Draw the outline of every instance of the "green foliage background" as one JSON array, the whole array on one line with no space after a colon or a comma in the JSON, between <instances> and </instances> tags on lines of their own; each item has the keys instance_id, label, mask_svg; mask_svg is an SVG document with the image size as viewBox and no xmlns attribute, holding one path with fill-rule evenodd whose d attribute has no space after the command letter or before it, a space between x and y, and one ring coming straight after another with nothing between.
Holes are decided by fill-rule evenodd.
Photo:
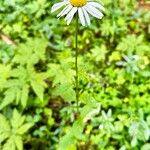
<instances>
[{"instance_id":1,"label":"green foliage background","mask_svg":"<svg viewBox=\"0 0 150 150\"><path fill-rule=\"evenodd\" d=\"M51 5L59 1L41 0L0 0L0 34L1 38L0 43L0 150L78 150L150 150L150 49L150 11L138 7L138 2L135 0L115 0L117 1L107 0L103 1L106 9L105 13L105 17L101 20L92 19L92 24L89 28L80 26L79 37L79 51L80 105L80 116L76 112L75 94L74 90L75 84L74 78L75 74L74 61L74 48L75 22L72 22L70 26L67 26L63 19L57 21L56 14L50 14Z\"/></svg>"}]
</instances>

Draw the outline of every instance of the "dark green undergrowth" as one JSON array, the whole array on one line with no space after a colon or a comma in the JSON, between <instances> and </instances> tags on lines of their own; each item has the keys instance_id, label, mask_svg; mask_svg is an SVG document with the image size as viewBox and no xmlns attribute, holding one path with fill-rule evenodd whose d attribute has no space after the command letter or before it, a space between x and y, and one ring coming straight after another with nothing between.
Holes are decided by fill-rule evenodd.
<instances>
[{"instance_id":1,"label":"dark green undergrowth","mask_svg":"<svg viewBox=\"0 0 150 150\"><path fill-rule=\"evenodd\" d=\"M75 21L68 27L63 19L57 20L54 15L50 13L51 5L59 1L41 0L2 0L0 3L0 92L0 150L101 150L150 150L150 49L150 12L138 7L138 2L134 0L128 0L124 1L120 0L115 1L109 0L103 1L105 5L105 17L101 20L92 19L92 24L89 28L80 26L79 33L79 72L80 114L76 112L75 91L74 41L75 31Z\"/></svg>"}]
</instances>

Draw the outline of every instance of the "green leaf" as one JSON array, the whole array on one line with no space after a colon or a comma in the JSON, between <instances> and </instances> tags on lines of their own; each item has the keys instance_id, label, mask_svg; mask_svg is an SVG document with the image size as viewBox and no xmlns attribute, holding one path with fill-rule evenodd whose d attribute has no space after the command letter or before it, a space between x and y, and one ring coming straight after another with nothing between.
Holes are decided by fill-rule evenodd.
<instances>
[{"instance_id":1,"label":"green leaf","mask_svg":"<svg viewBox=\"0 0 150 150\"><path fill-rule=\"evenodd\" d=\"M5 66L7 65L4 65L0 64L0 89L1 91L4 87L8 78L10 77L11 70L11 66L9 65Z\"/></svg>"},{"instance_id":2,"label":"green leaf","mask_svg":"<svg viewBox=\"0 0 150 150\"><path fill-rule=\"evenodd\" d=\"M75 139L69 132L68 134L61 138L60 141L59 145L58 146L58 150L69 150L69 148L70 146L75 144Z\"/></svg>"},{"instance_id":3,"label":"green leaf","mask_svg":"<svg viewBox=\"0 0 150 150\"><path fill-rule=\"evenodd\" d=\"M10 122L11 122L12 127L16 129L17 128L21 126L24 122L25 121L25 117L24 116L20 116L22 115L15 109L14 109L12 118ZM18 120L19 120L19 121L18 122Z\"/></svg>"},{"instance_id":4,"label":"green leaf","mask_svg":"<svg viewBox=\"0 0 150 150\"><path fill-rule=\"evenodd\" d=\"M0 123L1 121L0 126L0 133L5 132L6 130L6 132L10 131L10 125L8 121L5 117L5 115L4 117L1 113L0 116Z\"/></svg>"},{"instance_id":5,"label":"green leaf","mask_svg":"<svg viewBox=\"0 0 150 150\"><path fill-rule=\"evenodd\" d=\"M32 64L32 65L37 63L41 60L45 60L45 52L47 44L47 40L40 38L41 39L35 38L37 39L28 39L28 40L25 44L21 44L18 46L18 50L13 60L13 62L18 63L22 65L27 64Z\"/></svg>"},{"instance_id":6,"label":"green leaf","mask_svg":"<svg viewBox=\"0 0 150 150\"><path fill-rule=\"evenodd\" d=\"M34 91L41 101L43 101L44 87L36 81L33 81L32 79L31 84L31 85Z\"/></svg>"},{"instance_id":7,"label":"green leaf","mask_svg":"<svg viewBox=\"0 0 150 150\"><path fill-rule=\"evenodd\" d=\"M15 98L15 92L16 92L14 88L12 88L8 89L5 93L5 97L0 105L0 111L2 109L9 104L12 103Z\"/></svg>"},{"instance_id":8,"label":"green leaf","mask_svg":"<svg viewBox=\"0 0 150 150\"><path fill-rule=\"evenodd\" d=\"M32 123L27 123L21 126L21 127L17 129L17 134L20 134L21 135L27 132L33 125Z\"/></svg>"},{"instance_id":9,"label":"green leaf","mask_svg":"<svg viewBox=\"0 0 150 150\"><path fill-rule=\"evenodd\" d=\"M9 138L10 134L9 132L4 132L6 133L0 133L0 144L8 138Z\"/></svg>"},{"instance_id":10,"label":"green leaf","mask_svg":"<svg viewBox=\"0 0 150 150\"><path fill-rule=\"evenodd\" d=\"M15 136L14 139L15 144L18 150L23 150L23 142L21 136Z\"/></svg>"},{"instance_id":11,"label":"green leaf","mask_svg":"<svg viewBox=\"0 0 150 150\"><path fill-rule=\"evenodd\" d=\"M143 145L141 149L142 150L150 150L150 143L147 143Z\"/></svg>"},{"instance_id":12,"label":"green leaf","mask_svg":"<svg viewBox=\"0 0 150 150\"><path fill-rule=\"evenodd\" d=\"M33 124L29 123L27 123L23 124L25 120L25 117L20 114L16 109L14 109L12 118L10 120L10 124L4 116L0 114L0 123L1 121L0 128L0 145L2 141L3 142L4 142L3 149L8 150L9 147L9 150L14 150L12 149L16 150L16 147L19 150L23 150L23 145L22 136L19 135L22 135L27 132L29 128L31 128ZM10 125L11 122L11 127ZM3 141L5 140L5 142Z\"/></svg>"},{"instance_id":13,"label":"green leaf","mask_svg":"<svg viewBox=\"0 0 150 150\"><path fill-rule=\"evenodd\" d=\"M66 83L65 84L57 85L55 89L53 91L53 95L57 96L61 96L64 100L69 101L75 101L75 92L70 84Z\"/></svg>"},{"instance_id":14,"label":"green leaf","mask_svg":"<svg viewBox=\"0 0 150 150\"><path fill-rule=\"evenodd\" d=\"M8 139L4 145L2 150L16 150L16 148L13 138L12 137Z\"/></svg>"},{"instance_id":15,"label":"green leaf","mask_svg":"<svg viewBox=\"0 0 150 150\"><path fill-rule=\"evenodd\" d=\"M0 64L0 78L6 79L10 77L11 73L11 65L6 65Z\"/></svg>"},{"instance_id":16,"label":"green leaf","mask_svg":"<svg viewBox=\"0 0 150 150\"><path fill-rule=\"evenodd\" d=\"M21 98L21 103L24 108L25 108L27 103L29 91L29 85L25 84L22 89Z\"/></svg>"},{"instance_id":17,"label":"green leaf","mask_svg":"<svg viewBox=\"0 0 150 150\"><path fill-rule=\"evenodd\" d=\"M101 45L101 47L97 46L96 46L92 49L91 50L92 54L92 58L97 62L99 61L103 61L104 60L106 56L105 56L108 51L107 50L105 45ZM91 55L90 56L91 58Z\"/></svg>"},{"instance_id":18,"label":"green leaf","mask_svg":"<svg viewBox=\"0 0 150 150\"><path fill-rule=\"evenodd\" d=\"M77 139L78 139L82 140L83 134L82 134L84 127L83 119L81 118L80 118L76 121L75 121L71 129L71 133L73 136L74 137Z\"/></svg>"},{"instance_id":19,"label":"green leaf","mask_svg":"<svg viewBox=\"0 0 150 150\"><path fill-rule=\"evenodd\" d=\"M134 147L136 146L138 142L136 137L134 137L131 142L131 146Z\"/></svg>"},{"instance_id":20,"label":"green leaf","mask_svg":"<svg viewBox=\"0 0 150 150\"><path fill-rule=\"evenodd\" d=\"M2 142L10 136L10 129L11 131L10 126L10 125L8 121L5 117L5 115L4 117L1 113L0 116L0 144Z\"/></svg>"}]
</instances>

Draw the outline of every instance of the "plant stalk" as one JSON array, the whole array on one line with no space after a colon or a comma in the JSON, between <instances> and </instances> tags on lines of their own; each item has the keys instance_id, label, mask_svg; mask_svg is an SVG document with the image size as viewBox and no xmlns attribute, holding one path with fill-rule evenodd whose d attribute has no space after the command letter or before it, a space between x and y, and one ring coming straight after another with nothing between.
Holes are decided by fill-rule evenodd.
<instances>
[{"instance_id":1,"label":"plant stalk","mask_svg":"<svg viewBox=\"0 0 150 150\"><path fill-rule=\"evenodd\" d=\"M76 91L75 90L76 93L76 100L77 112L79 112L79 84L78 69L78 16L76 12L76 24L75 39L75 63L76 77L75 75L76 89L75 87Z\"/></svg>"}]
</instances>

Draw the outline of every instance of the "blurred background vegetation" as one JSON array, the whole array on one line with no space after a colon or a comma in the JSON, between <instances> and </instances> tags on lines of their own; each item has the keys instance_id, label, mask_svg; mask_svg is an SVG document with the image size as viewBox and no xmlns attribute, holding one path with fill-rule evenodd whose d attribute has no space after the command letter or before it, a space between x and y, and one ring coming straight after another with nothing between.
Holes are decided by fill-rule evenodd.
<instances>
[{"instance_id":1,"label":"blurred background vegetation","mask_svg":"<svg viewBox=\"0 0 150 150\"><path fill-rule=\"evenodd\" d=\"M51 7L57 0L1 0L0 3L0 150L93 150L150 150L150 8L149 1L125 0L103 0L105 7L105 17L101 20L92 19L92 25L89 27L80 27L79 36L79 65L80 87L80 116L76 115L76 110L74 86L75 86L74 79L75 72L74 65L74 45L75 23L73 22L68 27L63 19L57 21L56 14L50 14Z\"/></svg>"}]
</instances>

